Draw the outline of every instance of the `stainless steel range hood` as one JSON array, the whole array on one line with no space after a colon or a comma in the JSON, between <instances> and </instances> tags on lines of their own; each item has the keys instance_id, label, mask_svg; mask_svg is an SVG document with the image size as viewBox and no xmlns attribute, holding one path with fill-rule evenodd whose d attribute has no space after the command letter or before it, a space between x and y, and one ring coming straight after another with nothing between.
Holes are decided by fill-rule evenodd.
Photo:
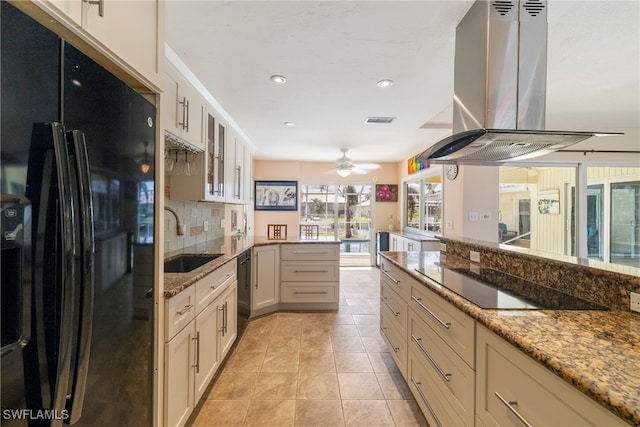
<instances>
[{"instance_id":1,"label":"stainless steel range hood","mask_svg":"<svg viewBox=\"0 0 640 427\"><path fill-rule=\"evenodd\" d=\"M478 0L471 7L456 29L456 54L455 59L453 135L438 142L418 156L418 161L426 163L491 164L529 159L563 149L593 136L615 135L614 133L598 132L545 131L546 78L547 58L547 1L533 0Z\"/></svg>"}]
</instances>

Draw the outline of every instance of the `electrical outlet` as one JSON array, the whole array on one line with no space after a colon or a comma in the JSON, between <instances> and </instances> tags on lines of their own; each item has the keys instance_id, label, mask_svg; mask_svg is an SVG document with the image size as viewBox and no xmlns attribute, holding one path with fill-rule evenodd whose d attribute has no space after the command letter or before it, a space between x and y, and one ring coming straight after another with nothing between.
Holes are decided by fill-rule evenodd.
<instances>
[{"instance_id":1,"label":"electrical outlet","mask_svg":"<svg viewBox=\"0 0 640 427\"><path fill-rule=\"evenodd\" d=\"M480 263L480 253L475 251L470 251L470 260L473 262Z\"/></svg>"},{"instance_id":2,"label":"electrical outlet","mask_svg":"<svg viewBox=\"0 0 640 427\"><path fill-rule=\"evenodd\" d=\"M631 310L636 312L640 312L640 294L638 293L631 292L630 297L630 308Z\"/></svg>"},{"instance_id":3,"label":"electrical outlet","mask_svg":"<svg viewBox=\"0 0 640 427\"><path fill-rule=\"evenodd\" d=\"M442 252L446 252L446 244L442 243L440 243L440 251Z\"/></svg>"},{"instance_id":4,"label":"electrical outlet","mask_svg":"<svg viewBox=\"0 0 640 427\"><path fill-rule=\"evenodd\" d=\"M472 211L468 213L468 215L469 221L473 222L479 220L479 213L474 211Z\"/></svg>"},{"instance_id":5,"label":"electrical outlet","mask_svg":"<svg viewBox=\"0 0 640 427\"><path fill-rule=\"evenodd\" d=\"M452 220L446 220L446 228L450 230L453 230L454 228L454 221Z\"/></svg>"},{"instance_id":6,"label":"electrical outlet","mask_svg":"<svg viewBox=\"0 0 640 427\"><path fill-rule=\"evenodd\" d=\"M223 217L220 221L220 228L224 228L225 226L225 222Z\"/></svg>"},{"instance_id":7,"label":"electrical outlet","mask_svg":"<svg viewBox=\"0 0 640 427\"><path fill-rule=\"evenodd\" d=\"M205 232L209 231L209 224L208 220L204 220L203 223L203 229Z\"/></svg>"}]
</instances>

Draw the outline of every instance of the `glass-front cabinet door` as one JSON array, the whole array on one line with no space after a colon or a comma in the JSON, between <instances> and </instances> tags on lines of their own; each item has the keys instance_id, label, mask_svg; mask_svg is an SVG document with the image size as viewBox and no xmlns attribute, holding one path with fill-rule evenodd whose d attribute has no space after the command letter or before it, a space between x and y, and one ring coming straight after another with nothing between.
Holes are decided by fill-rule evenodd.
<instances>
[{"instance_id":1,"label":"glass-front cabinet door","mask_svg":"<svg viewBox=\"0 0 640 427\"><path fill-rule=\"evenodd\" d=\"M413 179L411 177L404 182L404 221L403 226L405 231L412 232L424 232L438 234L442 233L442 214L443 200L442 167L436 166L431 170Z\"/></svg>"}]
</instances>

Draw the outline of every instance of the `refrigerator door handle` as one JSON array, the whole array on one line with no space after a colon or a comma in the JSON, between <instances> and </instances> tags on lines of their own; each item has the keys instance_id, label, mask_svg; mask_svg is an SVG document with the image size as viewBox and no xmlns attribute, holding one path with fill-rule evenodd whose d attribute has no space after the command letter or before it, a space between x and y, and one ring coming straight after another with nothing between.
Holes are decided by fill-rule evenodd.
<instances>
[{"instance_id":1,"label":"refrigerator door handle","mask_svg":"<svg viewBox=\"0 0 640 427\"><path fill-rule=\"evenodd\" d=\"M77 342L75 346L75 364L72 368L74 371L71 376L73 380L67 402L67 407L69 418L68 423L73 424L78 421L82 413L89 366L91 338L92 339L94 300L95 274L94 270L95 262L95 250L92 196L85 136L81 131L74 130L67 132L67 137L71 158L74 162L75 177L78 206L79 228L80 232L79 241L80 259L79 279L76 283L80 287L76 290L80 292L79 305L78 325L74 325L77 330Z\"/></svg>"},{"instance_id":2,"label":"refrigerator door handle","mask_svg":"<svg viewBox=\"0 0 640 427\"><path fill-rule=\"evenodd\" d=\"M75 235L74 228L76 218L73 209L74 200L72 192L68 149L63 125L55 122L46 124L35 124L33 130L33 136L30 157L49 156L52 150L56 161L52 164L57 181L51 182L51 176L44 176L40 175L43 186L49 185L57 187L58 196L55 205L47 208L57 221L47 221L47 226L55 228L59 225L60 235L52 238L57 239L56 245L60 245L61 254L58 277L60 278L60 315L57 327L57 356L55 350L52 354L56 355L55 366L49 369L55 369L55 382L51 399L51 409L61 415L66 406L73 342L71 334L74 314L73 309L75 270ZM62 419L54 419L50 425L54 426L62 426ZM47 233L51 234L51 230L38 230L38 234ZM42 276L43 281L56 279ZM45 283L36 283L36 287L43 287ZM42 215L50 215L46 212L41 212ZM45 252L44 257L49 256ZM53 235L59 234L55 231Z\"/></svg>"}]
</instances>

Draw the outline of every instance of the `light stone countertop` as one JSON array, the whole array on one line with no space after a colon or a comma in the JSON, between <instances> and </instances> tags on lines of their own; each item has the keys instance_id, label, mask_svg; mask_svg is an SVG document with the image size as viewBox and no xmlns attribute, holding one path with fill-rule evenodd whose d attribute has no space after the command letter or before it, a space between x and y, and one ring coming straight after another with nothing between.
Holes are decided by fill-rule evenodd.
<instances>
[{"instance_id":1,"label":"light stone countertop","mask_svg":"<svg viewBox=\"0 0 640 427\"><path fill-rule=\"evenodd\" d=\"M382 256L452 304L537 361L552 372L630 424L640 426L640 314L619 310L600 311L578 310L494 310L481 308L442 286L436 285L414 270L421 265L434 263L434 252L381 252ZM442 262L451 265L458 260L443 257ZM462 260L460 262L468 265L468 261Z\"/></svg>"}]
</instances>

